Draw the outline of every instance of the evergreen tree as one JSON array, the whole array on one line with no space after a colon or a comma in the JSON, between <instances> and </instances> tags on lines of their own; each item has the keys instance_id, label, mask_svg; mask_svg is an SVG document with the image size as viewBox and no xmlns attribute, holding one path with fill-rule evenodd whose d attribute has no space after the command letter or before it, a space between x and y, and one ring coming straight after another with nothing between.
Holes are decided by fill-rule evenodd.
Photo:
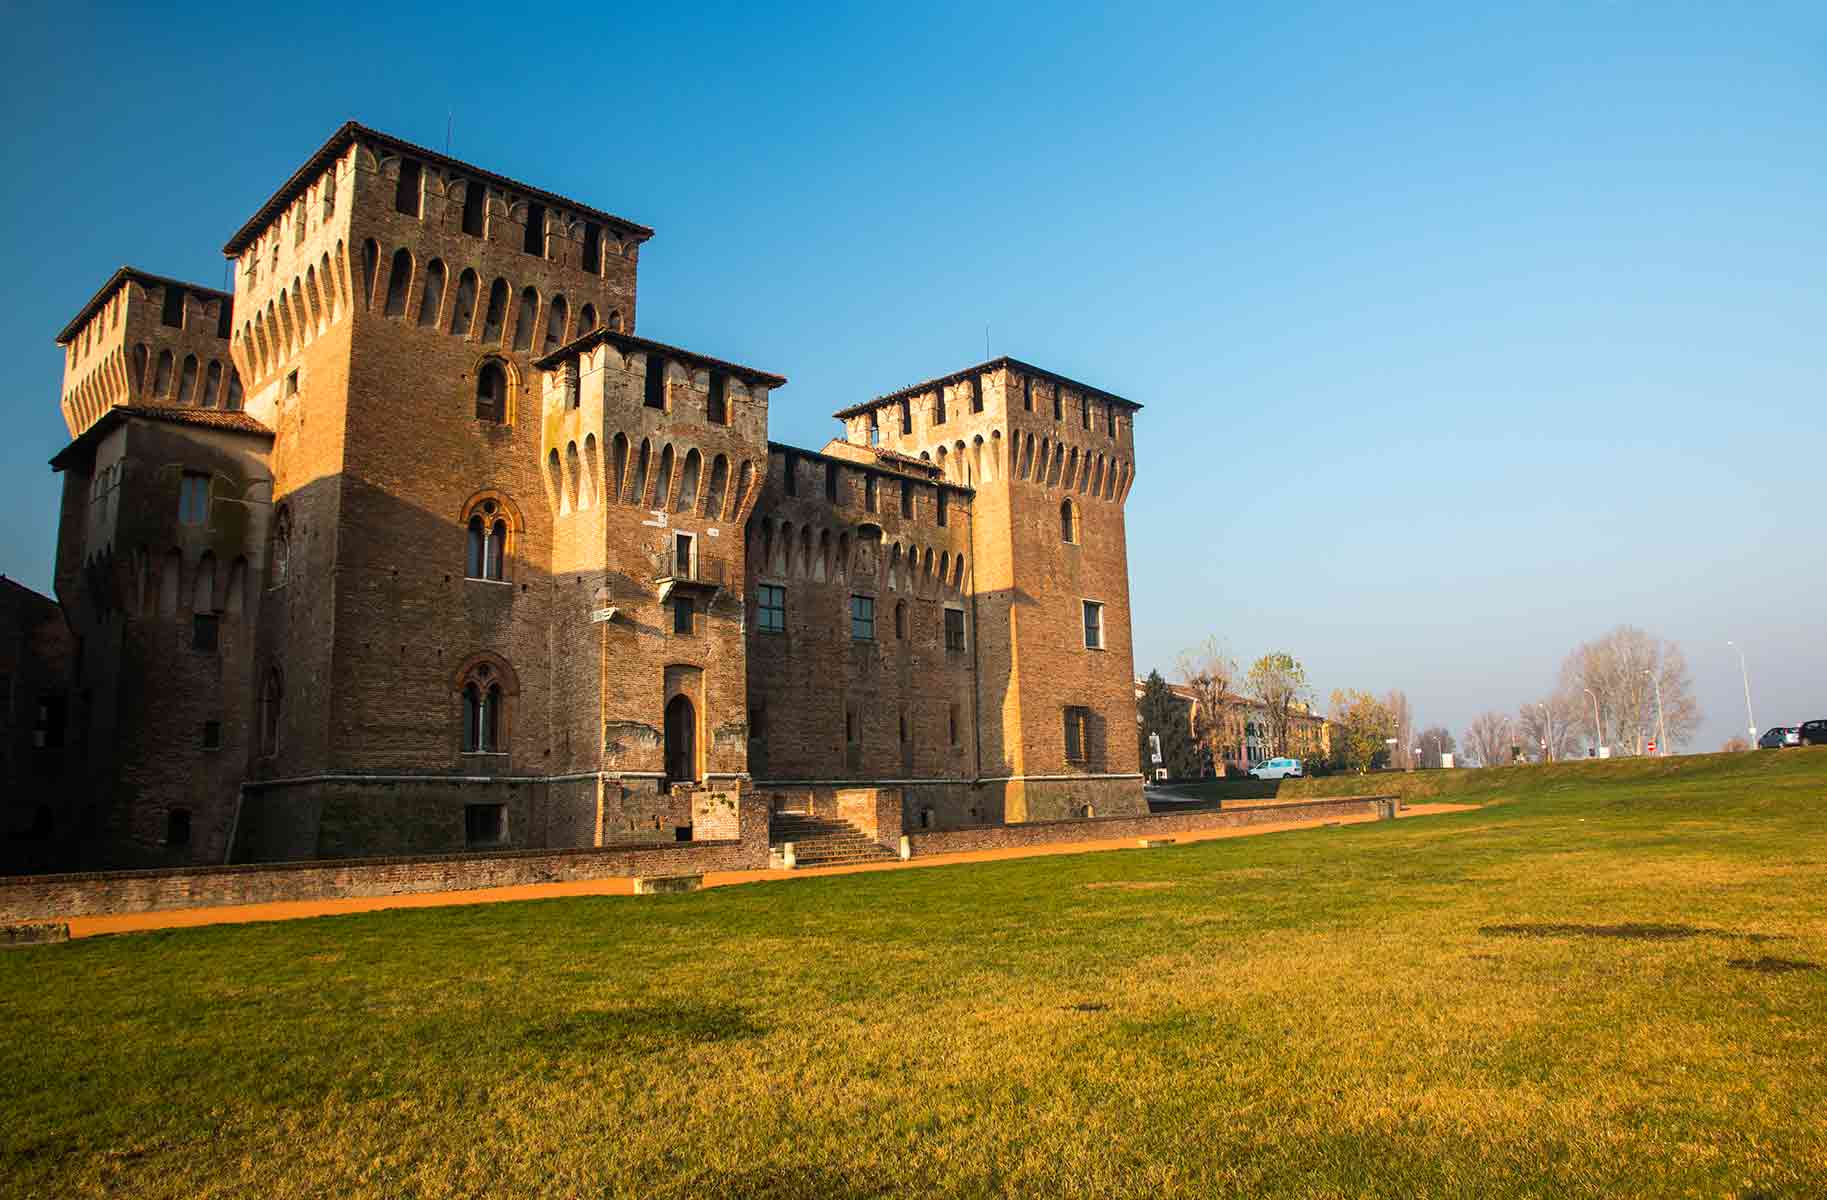
<instances>
[{"instance_id":1,"label":"evergreen tree","mask_svg":"<svg viewBox=\"0 0 1827 1200\"><path fill-rule=\"evenodd\" d=\"M1198 778L1199 762L1190 729L1188 705L1175 697L1158 671L1152 671L1146 679L1139 707L1140 720L1138 727L1140 767L1146 776L1153 779L1156 768L1150 752L1149 737L1151 733L1159 735L1164 766L1170 778Z\"/></svg>"}]
</instances>

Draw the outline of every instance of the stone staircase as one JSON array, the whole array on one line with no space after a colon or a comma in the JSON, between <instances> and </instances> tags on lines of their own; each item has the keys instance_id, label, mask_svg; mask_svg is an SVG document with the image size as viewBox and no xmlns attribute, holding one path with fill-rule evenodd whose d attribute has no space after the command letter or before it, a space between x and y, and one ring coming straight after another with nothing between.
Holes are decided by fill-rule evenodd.
<instances>
[{"instance_id":1,"label":"stone staircase","mask_svg":"<svg viewBox=\"0 0 1827 1200\"><path fill-rule=\"evenodd\" d=\"M793 843L796 868L806 868L897 861L898 856L870 839L850 823L836 819L820 818L807 812L775 812L770 819L770 863L775 866L785 866L784 846Z\"/></svg>"}]
</instances>

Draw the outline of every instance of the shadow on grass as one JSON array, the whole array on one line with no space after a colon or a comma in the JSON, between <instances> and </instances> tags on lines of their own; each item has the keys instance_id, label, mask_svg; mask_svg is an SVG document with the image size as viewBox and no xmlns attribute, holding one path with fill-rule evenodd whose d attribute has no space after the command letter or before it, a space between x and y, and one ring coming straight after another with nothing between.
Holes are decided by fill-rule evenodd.
<instances>
[{"instance_id":1,"label":"shadow on grass","mask_svg":"<svg viewBox=\"0 0 1827 1200\"><path fill-rule=\"evenodd\" d=\"M1770 975L1778 975L1799 972L1821 971L1823 968L1818 964L1804 960L1792 960L1767 956L1754 959L1728 959L1726 965L1740 969Z\"/></svg>"},{"instance_id":2,"label":"shadow on grass","mask_svg":"<svg viewBox=\"0 0 1827 1200\"><path fill-rule=\"evenodd\" d=\"M653 1004L611 1009L584 1010L558 1019L527 1024L520 1040L528 1046L559 1052L614 1050L633 1051L655 1051L682 1044L711 1044L756 1038L768 1032L765 1027L751 1020L743 1010L732 1006L668 1004Z\"/></svg>"},{"instance_id":3,"label":"shadow on grass","mask_svg":"<svg viewBox=\"0 0 1827 1200\"><path fill-rule=\"evenodd\" d=\"M1791 935L1778 935L1696 927L1679 924L1628 923L1612 925L1590 925L1566 923L1519 923L1481 926L1479 931L1488 936L1502 936L1534 938L1575 937L1646 941L1673 941L1704 937L1759 943L1792 939Z\"/></svg>"}]
</instances>

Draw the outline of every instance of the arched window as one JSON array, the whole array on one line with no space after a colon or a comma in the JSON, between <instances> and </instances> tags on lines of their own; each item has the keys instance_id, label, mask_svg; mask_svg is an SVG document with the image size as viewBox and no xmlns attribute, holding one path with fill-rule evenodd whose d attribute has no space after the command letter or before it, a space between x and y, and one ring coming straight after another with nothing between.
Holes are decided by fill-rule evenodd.
<instances>
[{"instance_id":1,"label":"arched window","mask_svg":"<svg viewBox=\"0 0 1827 1200\"><path fill-rule=\"evenodd\" d=\"M462 696L463 724L462 747L464 753L474 754L507 753L510 719L507 703L517 692L513 673L506 664L482 657L468 665L459 676L459 690Z\"/></svg>"},{"instance_id":2,"label":"arched window","mask_svg":"<svg viewBox=\"0 0 1827 1200\"><path fill-rule=\"evenodd\" d=\"M894 611L894 634L897 639L905 639L907 635L907 606L905 601L897 601Z\"/></svg>"},{"instance_id":3,"label":"arched window","mask_svg":"<svg viewBox=\"0 0 1827 1200\"><path fill-rule=\"evenodd\" d=\"M195 400L198 369L198 361L195 355L186 355L182 365L177 400L181 404L190 404Z\"/></svg>"},{"instance_id":4,"label":"arched window","mask_svg":"<svg viewBox=\"0 0 1827 1200\"><path fill-rule=\"evenodd\" d=\"M493 361L484 362L478 371L475 404L475 419L495 423L505 423L507 415L507 375L501 363Z\"/></svg>"},{"instance_id":5,"label":"arched window","mask_svg":"<svg viewBox=\"0 0 1827 1200\"><path fill-rule=\"evenodd\" d=\"M243 395L238 373L231 365L228 374L228 391L224 407L229 411L241 411L243 407Z\"/></svg>"},{"instance_id":6,"label":"arched window","mask_svg":"<svg viewBox=\"0 0 1827 1200\"><path fill-rule=\"evenodd\" d=\"M672 491L674 456L672 446L666 445L660 455L654 497L650 507L657 510L663 510L669 507Z\"/></svg>"},{"instance_id":7,"label":"arched window","mask_svg":"<svg viewBox=\"0 0 1827 1200\"><path fill-rule=\"evenodd\" d=\"M422 327L432 327L436 325L441 307L446 275L444 264L434 257L429 263L426 272L416 324Z\"/></svg>"},{"instance_id":8,"label":"arched window","mask_svg":"<svg viewBox=\"0 0 1827 1200\"><path fill-rule=\"evenodd\" d=\"M262 754L269 757L277 754L280 747L280 736L284 689L282 676L278 668L269 669L261 694L260 715L260 734Z\"/></svg>"},{"instance_id":9,"label":"arched window","mask_svg":"<svg viewBox=\"0 0 1827 1200\"><path fill-rule=\"evenodd\" d=\"M407 306L413 262L411 252L403 247L398 249L392 259L388 282L388 287L384 311L386 316L395 317L404 316Z\"/></svg>"},{"instance_id":10,"label":"arched window","mask_svg":"<svg viewBox=\"0 0 1827 1200\"><path fill-rule=\"evenodd\" d=\"M289 507L281 504L274 517L269 568L270 586L274 588L284 586L289 578L292 532Z\"/></svg>"},{"instance_id":11,"label":"arched window","mask_svg":"<svg viewBox=\"0 0 1827 1200\"><path fill-rule=\"evenodd\" d=\"M623 332L623 320L622 316L618 310L611 310L606 323L606 327L615 332Z\"/></svg>"},{"instance_id":12,"label":"arched window","mask_svg":"<svg viewBox=\"0 0 1827 1200\"><path fill-rule=\"evenodd\" d=\"M480 281L474 270L467 269L461 274L453 308L449 330L452 335L466 337L471 329Z\"/></svg>"},{"instance_id":13,"label":"arched window","mask_svg":"<svg viewBox=\"0 0 1827 1200\"><path fill-rule=\"evenodd\" d=\"M559 451L554 447L549 453L547 463L548 479L553 507L561 512L567 511L567 499L565 495Z\"/></svg>"},{"instance_id":14,"label":"arched window","mask_svg":"<svg viewBox=\"0 0 1827 1200\"><path fill-rule=\"evenodd\" d=\"M549 353L564 344L567 316L567 304L563 295L559 294L554 296L548 307L548 315L546 333L542 351Z\"/></svg>"},{"instance_id":15,"label":"arched window","mask_svg":"<svg viewBox=\"0 0 1827 1200\"><path fill-rule=\"evenodd\" d=\"M505 567L509 537L509 519L505 507L496 498L486 497L472 506L466 525L466 578L499 581L506 580Z\"/></svg>"},{"instance_id":16,"label":"arched window","mask_svg":"<svg viewBox=\"0 0 1827 1200\"><path fill-rule=\"evenodd\" d=\"M701 473L701 456L699 451L693 447L687 454L680 472L680 483L676 503L676 511L680 513L690 513L695 509Z\"/></svg>"},{"instance_id":17,"label":"arched window","mask_svg":"<svg viewBox=\"0 0 1827 1200\"><path fill-rule=\"evenodd\" d=\"M207 368L204 390L201 399L202 406L206 408L216 407L223 399L221 394L222 368L220 361L212 359Z\"/></svg>"},{"instance_id":18,"label":"arched window","mask_svg":"<svg viewBox=\"0 0 1827 1200\"><path fill-rule=\"evenodd\" d=\"M139 392L146 387L146 370L149 358L149 352L147 346L143 343L135 344L132 357L132 376L130 382L134 391Z\"/></svg>"},{"instance_id":19,"label":"arched window","mask_svg":"<svg viewBox=\"0 0 1827 1200\"><path fill-rule=\"evenodd\" d=\"M499 345L506 317L506 308L510 292L509 286L504 279L497 278L490 287L485 313L481 341L487 345Z\"/></svg>"},{"instance_id":20,"label":"arched window","mask_svg":"<svg viewBox=\"0 0 1827 1200\"><path fill-rule=\"evenodd\" d=\"M164 399L170 390L173 371L173 356L170 349L160 351L156 366L153 390L153 396Z\"/></svg>"},{"instance_id":21,"label":"arched window","mask_svg":"<svg viewBox=\"0 0 1827 1200\"><path fill-rule=\"evenodd\" d=\"M706 494L705 514L712 519L721 519L728 479L728 459L720 453L713 461L710 478Z\"/></svg>"},{"instance_id":22,"label":"arched window","mask_svg":"<svg viewBox=\"0 0 1827 1200\"><path fill-rule=\"evenodd\" d=\"M1061 535L1063 542L1077 544L1079 535L1077 515L1074 503L1069 499L1062 501L1060 509Z\"/></svg>"},{"instance_id":23,"label":"arched window","mask_svg":"<svg viewBox=\"0 0 1827 1200\"><path fill-rule=\"evenodd\" d=\"M375 298L380 250L375 240L369 239L364 242L362 269L362 300L364 305L371 308Z\"/></svg>"},{"instance_id":24,"label":"arched window","mask_svg":"<svg viewBox=\"0 0 1827 1200\"><path fill-rule=\"evenodd\" d=\"M650 442L645 439L641 443L635 469L634 483L630 493L631 503L644 508L647 504L647 491L651 450Z\"/></svg>"},{"instance_id":25,"label":"arched window","mask_svg":"<svg viewBox=\"0 0 1827 1200\"><path fill-rule=\"evenodd\" d=\"M612 440L611 459L611 469L613 489L611 496L612 501L620 503L624 498L624 493L629 445L627 437L619 431Z\"/></svg>"},{"instance_id":26,"label":"arched window","mask_svg":"<svg viewBox=\"0 0 1827 1200\"><path fill-rule=\"evenodd\" d=\"M538 304L538 292L529 286L522 292L513 335L512 348L518 351L528 350L531 345Z\"/></svg>"},{"instance_id":27,"label":"arched window","mask_svg":"<svg viewBox=\"0 0 1827 1200\"><path fill-rule=\"evenodd\" d=\"M589 506L590 496L588 487L583 483L579 464L580 460L577 444L573 441L567 444L565 465L565 469L571 491L571 505L573 509L581 510Z\"/></svg>"},{"instance_id":28,"label":"arched window","mask_svg":"<svg viewBox=\"0 0 1827 1200\"><path fill-rule=\"evenodd\" d=\"M583 447L583 460L589 503L597 505L602 504L601 485L601 470L597 442L593 432L586 435Z\"/></svg>"},{"instance_id":29,"label":"arched window","mask_svg":"<svg viewBox=\"0 0 1827 1200\"><path fill-rule=\"evenodd\" d=\"M596 313L593 304L587 303L581 308L578 329L580 335L595 329L598 324Z\"/></svg>"}]
</instances>

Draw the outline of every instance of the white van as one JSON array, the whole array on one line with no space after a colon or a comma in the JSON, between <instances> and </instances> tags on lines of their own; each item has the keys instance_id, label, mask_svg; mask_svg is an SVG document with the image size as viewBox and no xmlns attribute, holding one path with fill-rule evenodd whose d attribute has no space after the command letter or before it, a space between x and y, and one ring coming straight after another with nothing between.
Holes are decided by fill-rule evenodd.
<instances>
[{"instance_id":1,"label":"white van","mask_svg":"<svg viewBox=\"0 0 1827 1200\"><path fill-rule=\"evenodd\" d=\"M1260 779L1281 779L1289 777L1299 777L1304 774L1301 761L1297 759L1278 757L1261 762L1247 772L1250 777Z\"/></svg>"}]
</instances>

